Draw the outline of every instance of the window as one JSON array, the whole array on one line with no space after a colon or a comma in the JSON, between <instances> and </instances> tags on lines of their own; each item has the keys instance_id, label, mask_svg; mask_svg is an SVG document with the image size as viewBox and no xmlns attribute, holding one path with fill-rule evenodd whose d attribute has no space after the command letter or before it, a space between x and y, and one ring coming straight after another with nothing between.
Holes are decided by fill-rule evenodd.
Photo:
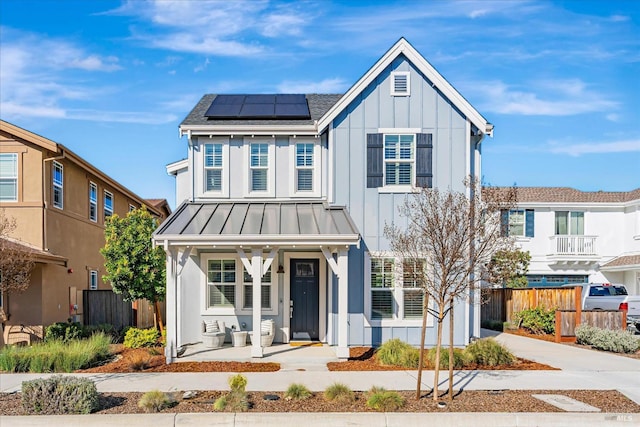
<instances>
[{"instance_id":1,"label":"window","mask_svg":"<svg viewBox=\"0 0 640 427\"><path fill-rule=\"evenodd\" d=\"M63 165L59 163L54 161L53 164L52 178L53 184L53 206L59 209L63 209Z\"/></svg>"},{"instance_id":2,"label":"window","mask_svg":"<svg viewBox=\"0 0 640 427\"><path fill-rule=\"evenodd\" d=\"M104 217L105 221L110 217L113 215L113 194L105 190L104 195Z\"/></svg>"},{"instance_id":3,"label":"window","mask_svg":"<svg viewBox=\"0 0 640 427\"><path fill-rule=\"evenodd\" d=\"M89 220L96 222L97 220L97 185L91 181L89 184Z\"/></svg>"},{"instance_id":4,"label":"window","mask_svg":"<svg viewBox=\"0 0 640 427\"><path fill-rule=\"evenodd\" d=\"M394 265L394 258L371 258L371 319L377 319L392 318L393 314L393 305Z\"/></svg>"},{"instance_id":5,"label":"window","mask_svg":"<svg viewBox=\"0 0 640 427\"><path fill-rule=\"evenodd\" d=\"M236 261L233 259L216 259L208 261L207 282L207 308L231 307L235 307L236 270Z\"/></svg>"},{"instance_id":6,"label":"window","mask_svg":"<svg viewBox=\"0 0 640 427\"><path fill-rule=\"evenodd\" d=\"M89 276L89 289L92 290L97 290L98 288L98 272L95 270L91 270Z\"/></svg>"},{"instance_id":7,"label":"window","mask_svg":"<svg viewBox=\"0 0 640 427\"><path fill-rule=\"evenodd\" d=\"M272 310L271 295L271 266L261 280L262 284L261 289L261 306L263 310ZM252 277L243 266L243 309L252 309L253 305L253 295L252 293L253 281Z\"/></svg>"},{"instance_id":8,"label":"window","mask_svg":"<svg viewBox=\"0 0 640 427\"><path fill-rule=\"evenodd\" d=\"M205 191L212 191L221 192L223 183L222 177L223 161L223 145L219 143L213 144L204 144L204 157L205 179Z\"/></svg>"},{"instance_id":9,"label":"window","mask_svg":"<svg viewBox=\"0 0 640 427\"><path fill-rule=\"evenodd\" d=\"M403 262L403 318L408 319L416 318L421 319L423 312L423 308L424 292L421 287L421 279L425 266L424 260L414 259L409 260L405 259Z\"/></svg>"},{"instance_id":10,"label":"window","mask_svg":"<svg viewBox=\"0 0 640 427\"><path fill-rule=\"evenodd\" d=\"M18 199L17 183L18 177L18 157L17 153L0 153L0 201L5 202L17 201Z\"/></svg>"},{"instance_id":11,"label":"window","mask_svg":"<svg viewBox=\"0 0 640 427\"><path fill-rule=\"evenodd\" d=\"M534 209L515 209L508 211L502 211L502 220L503 234L516 237L534 237Z\"/></svg>"},{"instance_id":12,"label":"window","mask_svg":"<svg viewBox=\"0 0 640 427\"><path fill-rule=\"evenodd\" d=\"M414 154L414 141L415 135L384 135L384 161L385 185L413 185Z\"/></svg>"},{"instance_id":13,"label":"window","mask_svg":"<svg viewBox=\"0 0 640 427\"><path fill-rule=\"evenodd\" d=\"M524 210L511 210L509 213L509 236L524 236L525 224L525 215Z\"/></svg>"},{"instance_id":14,"label":"window","mask_svg":"<svg viewBox=\"0 0 640 427\"><path fill-rule=\"evenodd\" d=\"M269 158L268 149L269 147L267 143L250 143L250 191L268 191L268 176Z\"/></svg>"},{"instance_id":15,"label":"window","mask_svg":"<svg viewBox=\"0 0 640 427\"><path fill-rule=\"evenodd\" d=\"M131 212L135 210L137 208L133 205L129 204L129 212Z\"/></svg>"},{"instance_id":16,"label":"window","mask_svg":"<svg viewBox=\"0 0 640 427\"><path fill-rule=\"evenodd\" d=\"M314 158L314 144L308 143L302 143L300 144L296 144L296 161L295 165L296 171L296 191L313 191Z\"/></svg>"},{"instance_id":17,"label":"window","mask_svg":"<svg viewBox=\"0 0 640 427\"><path fill-rule=\"evenodd\" d=\"M392 82L391 83L391 96L410 96L410 72L392 72L391 75Z\"/></svg>"},{"instance_id":18,"label":"window","mask_svg":"<svg viewBox=\"0 0 640 427\"><path fill-rule=\"evenodd\" d=\"M557 211L555 214L555 235L584 235L584 212Z\"/></svg>"}]
</instances>

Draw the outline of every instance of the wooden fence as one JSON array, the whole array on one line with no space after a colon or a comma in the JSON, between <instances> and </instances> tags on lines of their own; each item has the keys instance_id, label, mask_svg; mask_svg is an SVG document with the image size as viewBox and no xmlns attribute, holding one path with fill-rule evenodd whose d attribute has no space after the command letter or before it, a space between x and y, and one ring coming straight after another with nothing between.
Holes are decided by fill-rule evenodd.
<instances>
[{"instance_id":1,"label":"wooden fence","mask_svg":"<svg viewBox=\"0 0 640 427\"><path fill-rule=\"evenodd\" d=\"M575 342L576 338L575 333L575 328L581 324L585 324L603 329L616 330L624 330L626 327L626 318L627 312L622 310L611 311L595 310L579 311L581 310L557 310L555 314L555 342Z\"/></svg>"},{"instance_id":2,"label":"wooden fence","mask_svg":"<svg viewBox=\"0 0 640 427\"><path fill-rule=\"evenodd\" d=\"M575 310L581 306L580 298L581 288L567 287L546 287L542 288L524 288L520 289L506 288L484 289L482 293L481 321L496 320L503 322L511 322L513 319L513 314L523 310L534 308L539 306L543 306L549 309L555 308L561 310Z\"/></svg>"},{"instance_id":3,"label":"wooden fence","mask_svg":"<svg viewBox=\"0 0 640 427\"><path fill-rule=\"evenodd\" d=\"M83 290L83 323L86 325L111 324L118 329L124 326L135 326L139 328L147 328L156 326L155 322L154 309L153 304L145 300L139 300L132 302L126 302L122 299L122 295L117 294L109 290ZM165 303L160 301L159 305L163 320L165 317Z\"/></svg>"}]
</instances>

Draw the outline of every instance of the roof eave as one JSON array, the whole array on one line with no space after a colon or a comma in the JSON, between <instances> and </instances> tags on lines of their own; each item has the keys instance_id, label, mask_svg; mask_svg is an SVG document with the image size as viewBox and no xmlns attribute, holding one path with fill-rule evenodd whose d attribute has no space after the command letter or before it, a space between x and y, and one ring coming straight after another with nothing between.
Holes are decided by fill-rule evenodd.
<instances>
[{"instance_id":1,"label":"roof eave","mask_svg":"<svg viewBox=\"0 0 640 427\"><path fill-rule=\"evenodd\" d=\"M354 245L358 245L360 240L360 236L356 234L350 235L325 235L311 236L307 235L303 236L291 235L218 235L203 235L199 236L191 235L163 235L159 234L153 236L154 243L159 246L202 246L206 245L215 248L248 247L257 246L284 246L307 247Z\"/></svg>"},{"instance_id":2,"label":"roof eave","mask_svg":"<svg viewBox=\"0 0 640 427\"><path fill-rule=\"evenodd\" d=\"M192 136L225 135L314 135L318 135L318 128L315 124L311 125L305 125L180 125L180 137L190 132Z\"/></svg>"}]
</instances>

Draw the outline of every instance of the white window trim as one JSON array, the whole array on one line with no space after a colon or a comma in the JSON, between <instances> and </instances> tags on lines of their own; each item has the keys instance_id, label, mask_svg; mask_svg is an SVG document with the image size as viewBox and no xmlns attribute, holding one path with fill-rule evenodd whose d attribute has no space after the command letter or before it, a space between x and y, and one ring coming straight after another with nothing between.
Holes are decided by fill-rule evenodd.
<instances>
[{"instance_id":1,"label":"white window trim","mask_svg":"<svg viewBox=\"0 0 640 427\"><path fill-rule=\"evenodd\" d=\"M213 254L203 254L201 257L202 280L201 285L201 315L235 315L237 312L237 305L242 301L240 300L241 294L242 279L241 277L242 271L241 267L242 263L238 258L237 254L229 253L217 253ZM231 259L235 260L236 281L235 282L235 292L234 297L236 306L232 307L208 307L208 262L211 260L229 260Z\"/></svg>"},{"instance_id":2,"label":"white window trim","mask_svg":"<svg viewBox=\"0 0 640 427\"><path fill-rule=\"evenodd\" d=\"M554 213L554 234L557 236L582 236L586 235L584 228L586 224L586 218L587 216L585 210L555 210ZM560 212L567 212L567 234L555 234L555 227L557 223L557 214ZM576 214L577 213L582 213L583 224L583 228L582 233L578 234L573 234L571 228L571 218L572 214ZM525 215L525 227L526 225L526 213Z\"/></svg>"},{"instance_id":3,"label":"white window trim","mask_svg":"<svg viewBox=\"0 0 640 427\"><path fill-rule=\"evenodd\" d=\"M508 233L507 233L509 237L522 238L527 238L526 233L526 209L523 209L517 208L515 209L510 209L508 212ZM512 234L511 229L511 218L512 212L522 212L523 219L522 224L522 234L517 234L519 235ZM555 216L554 218L554 228L555 226Z\"/></svg>"},{"instance_id":4,"label":"white window trim","mask_svg":"<svg viewBox=\"0 0 640 427\"><path fill-rule=\"evenodd\" d=\"M89 220L93 222L97 222L98 216L98 185L90 181L89 184ZM93 219L91 216L91 208L92 204L95 205L95 216ZM92 200L91 195L91 190L94 189L95 191L95 198L96 199Z\"/></svg>"},{"instance_id":5,"label":"white window trim","mask_svg":"<svg viewBox=\"0 0 640 427\"><path fill-rule=\"evenodd\" d=\"M129 205L129 211L127 212L130 212L136 209L136 207L134 205L130 204Z\"/></svg>"},{"instance_id":6,"label":"white window trim","mask_svg":"<svg viewBox=\"0 0 640 427\"><path fill-rule=\"evenodd\" d=\"M270 302L271 308L262 308L262 314L267 315L278 315L278 288L277 284L278 280L276 265L272 264L271 267L271 282L269 283L270 289ZM236 301L238 306L236 310L238 314L247 315L252 315L252 308L244 308L245 285L252 285L252 282L244 282L244 274L242 261L238 257L236 263L240 263L241 280L240 287L240 299ZM266 286L266 282L261 284ZM265 258L263 256L263 264Z\"/></svg>"},{"instance_id":7,"label":"white window trim","mask_svg":"<svg viewBox=\"0 0 640 427\"><path fill-rule=\"evenodd\" d=\"M290 154L289 159L291 167L289 170L289 193L291 197L298 197L302 198L309 197L320 197L321 193L321 173L322 169L321 154L322 156L321 145L319 139L313 140L302 138L290 138L289 150ZM313 144L313 171L312 175L313 183L313 187L312 191L297 191L297 157L296 153L297 149L296 144Z\"/></svg>"},{"instance_id":8,"label":"white window trim","mask_svg":"<svg viewBox=\"0 0 640 427\"><path fill-rule=\"evenodd\" d=\"M230 169L229 165L230 149L230 140L225 137L214 137L210 138L201 138L197 145L197 150L195 153L195 162L197 166L195 167L196 193L199 197L208 198L229 198L230 184ZM222 183L220 191L206 191L205 178L206 178L204 164L204 148L205 144L222 144Z\"/></svg>"},{"instance_id":9,"label":"white window trim","mask_svg":"<svg viewBox=\"0 0 640 427\"><path fill-rule=\"evenodd\" d=\"M113 193L107 190L104 190L103 197L103 207L104 219L106 222L107 216L107 212L111 212L109 216L113 216L115 211L115 202L114 198ZM111 195L111 208L107 210L107 202L106 204L107 195Z\"/></svg>"},{"instance_id":10,"label":"white window trim","mask_svg":"<svg viewBox=\"0 0 640 427\"><path fill-rule=\"evenodd\" d=\"M245 166L244 177L244 189L245 197L275 197L275 171L276 167L275 158L275 139L270 137L249 137L244 139L243 150L243 154ZM267 157L268 161L267 172L267 191L251 191L251 172L250 159L251 153L250 148L251 144L267 144L268 148Z\"/></svg>"},{"instance_id":11,"label":"white window trim","mask_svg":"<svg viewBox=\"0 0 640 427\"><path fill-rule=\"evenodd\" d=\"M364 259L364 266L365 296L364 300L365 308L365 323L371 327L399 326L416 327L421 327L422 323L422 318L417 318L405 319L402 317L404 312L404 290L409 288L405 288L401 286L402 280L402 270L397 268L394 274L394 285L391 289L397 311L395 309L391 319L371 319L371 294L372 290L371 283L371 258L394 258L395 264L401 262L401 258L392 252L384 251L378 252L365 252ZM434 316L427 314L427 327L434 327ZM428 305L433 306L433 301L430 301Z\"/></svg>"},{"instance_id":12,"label":"white window trim","mask_svg":"<svg viewBox=\"0 0 640 427\"><path fill-rule=\"evenodd\" d=\"M390 74L391 79L390 80L390 96L410 96L411 92L411 73L408 71L395 71ZM402 92L396 91L395 86L395 82L396 76L406 76L406 81L407 85L406 92Z\"/></svg>"},{"instance_id":13,"label":"white window trim","mask_svg":"<svg viewBox=\"0 0 640 427\"><path fill-rule=\"evenodd\" d=\"M379 188L379 192L390 193L399 193L416 192L417 190L415 186L416 180L416 167L417 145L417 132L414 133L410 132L401 132L396 130L391 132L383 132L383 186ZM385 139L387 135L409 135L413 136L412 149L413 158L409 161L396 159L386 159L385 154ZM412 163L411 174L411 184L386 184L386 163Z\"/></svg>"},{"instance_id":14,"label":"white window trim","mask_svg":"<svg viewBox=\"0 0 640 427\"><path fill-rule=\"evenodd\" d=\"M98 279L98 271L96 270L90 270L89 273L89 290L98 290L99 286ZM92 281L92 280L95 276L95 286L93 286Z\"/></svg>"},{"instance_id":15,"label":"white window trim","mask_svg":"<svg viewBox=\"0 0 640 427\"><path fill-rule=\"evenodd\" d=\"M12 157L15 165L15 175L11 177L10 176L2 177L3 180L12 181L14 182L15 196L13 199L9 199L1 200L2 203L9 203L18 201L18 182L19 170L18 153L0 153L4 156L8 156L7 155Z\"/></svg>"},{"instance_id":16,"label":"white window trim","mask_svg":"<svg viewBox=\"0 0 640 427\"><path fill-rule=\"evenodd\" d=\"M60 162L53 161L52 170L52 195L51 193L52 200L52 204L55 208L63 210L64 206L64 167ZM61 172L61 183L56 185L55 178L55 172L58 167ZM60 206L56 205L55 198L55 192L56 186L60 191Z\"/></svg>"}]
</instances>

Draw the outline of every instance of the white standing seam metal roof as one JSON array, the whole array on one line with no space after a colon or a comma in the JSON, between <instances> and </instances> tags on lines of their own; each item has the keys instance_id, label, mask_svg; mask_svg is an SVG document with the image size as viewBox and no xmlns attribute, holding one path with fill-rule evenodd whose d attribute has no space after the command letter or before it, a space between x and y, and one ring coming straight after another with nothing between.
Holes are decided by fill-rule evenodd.
<instances>
[{"instance_id":1,"label":"white standing seam metal roof","mask_svg":"<svg viewBox=\"0 0 640 427\"><path fill-rule=\"evenodd\" d=\"M330 206L323 202L298 202L190 202L182 204L155 232L153 238L157 244L178 245L198 245L209 244L217 246L258 245L298 245L303 246L326 245L358 245L360 238L359 233L349 214L344 207Z\"/></svg>"}]
</instances>

